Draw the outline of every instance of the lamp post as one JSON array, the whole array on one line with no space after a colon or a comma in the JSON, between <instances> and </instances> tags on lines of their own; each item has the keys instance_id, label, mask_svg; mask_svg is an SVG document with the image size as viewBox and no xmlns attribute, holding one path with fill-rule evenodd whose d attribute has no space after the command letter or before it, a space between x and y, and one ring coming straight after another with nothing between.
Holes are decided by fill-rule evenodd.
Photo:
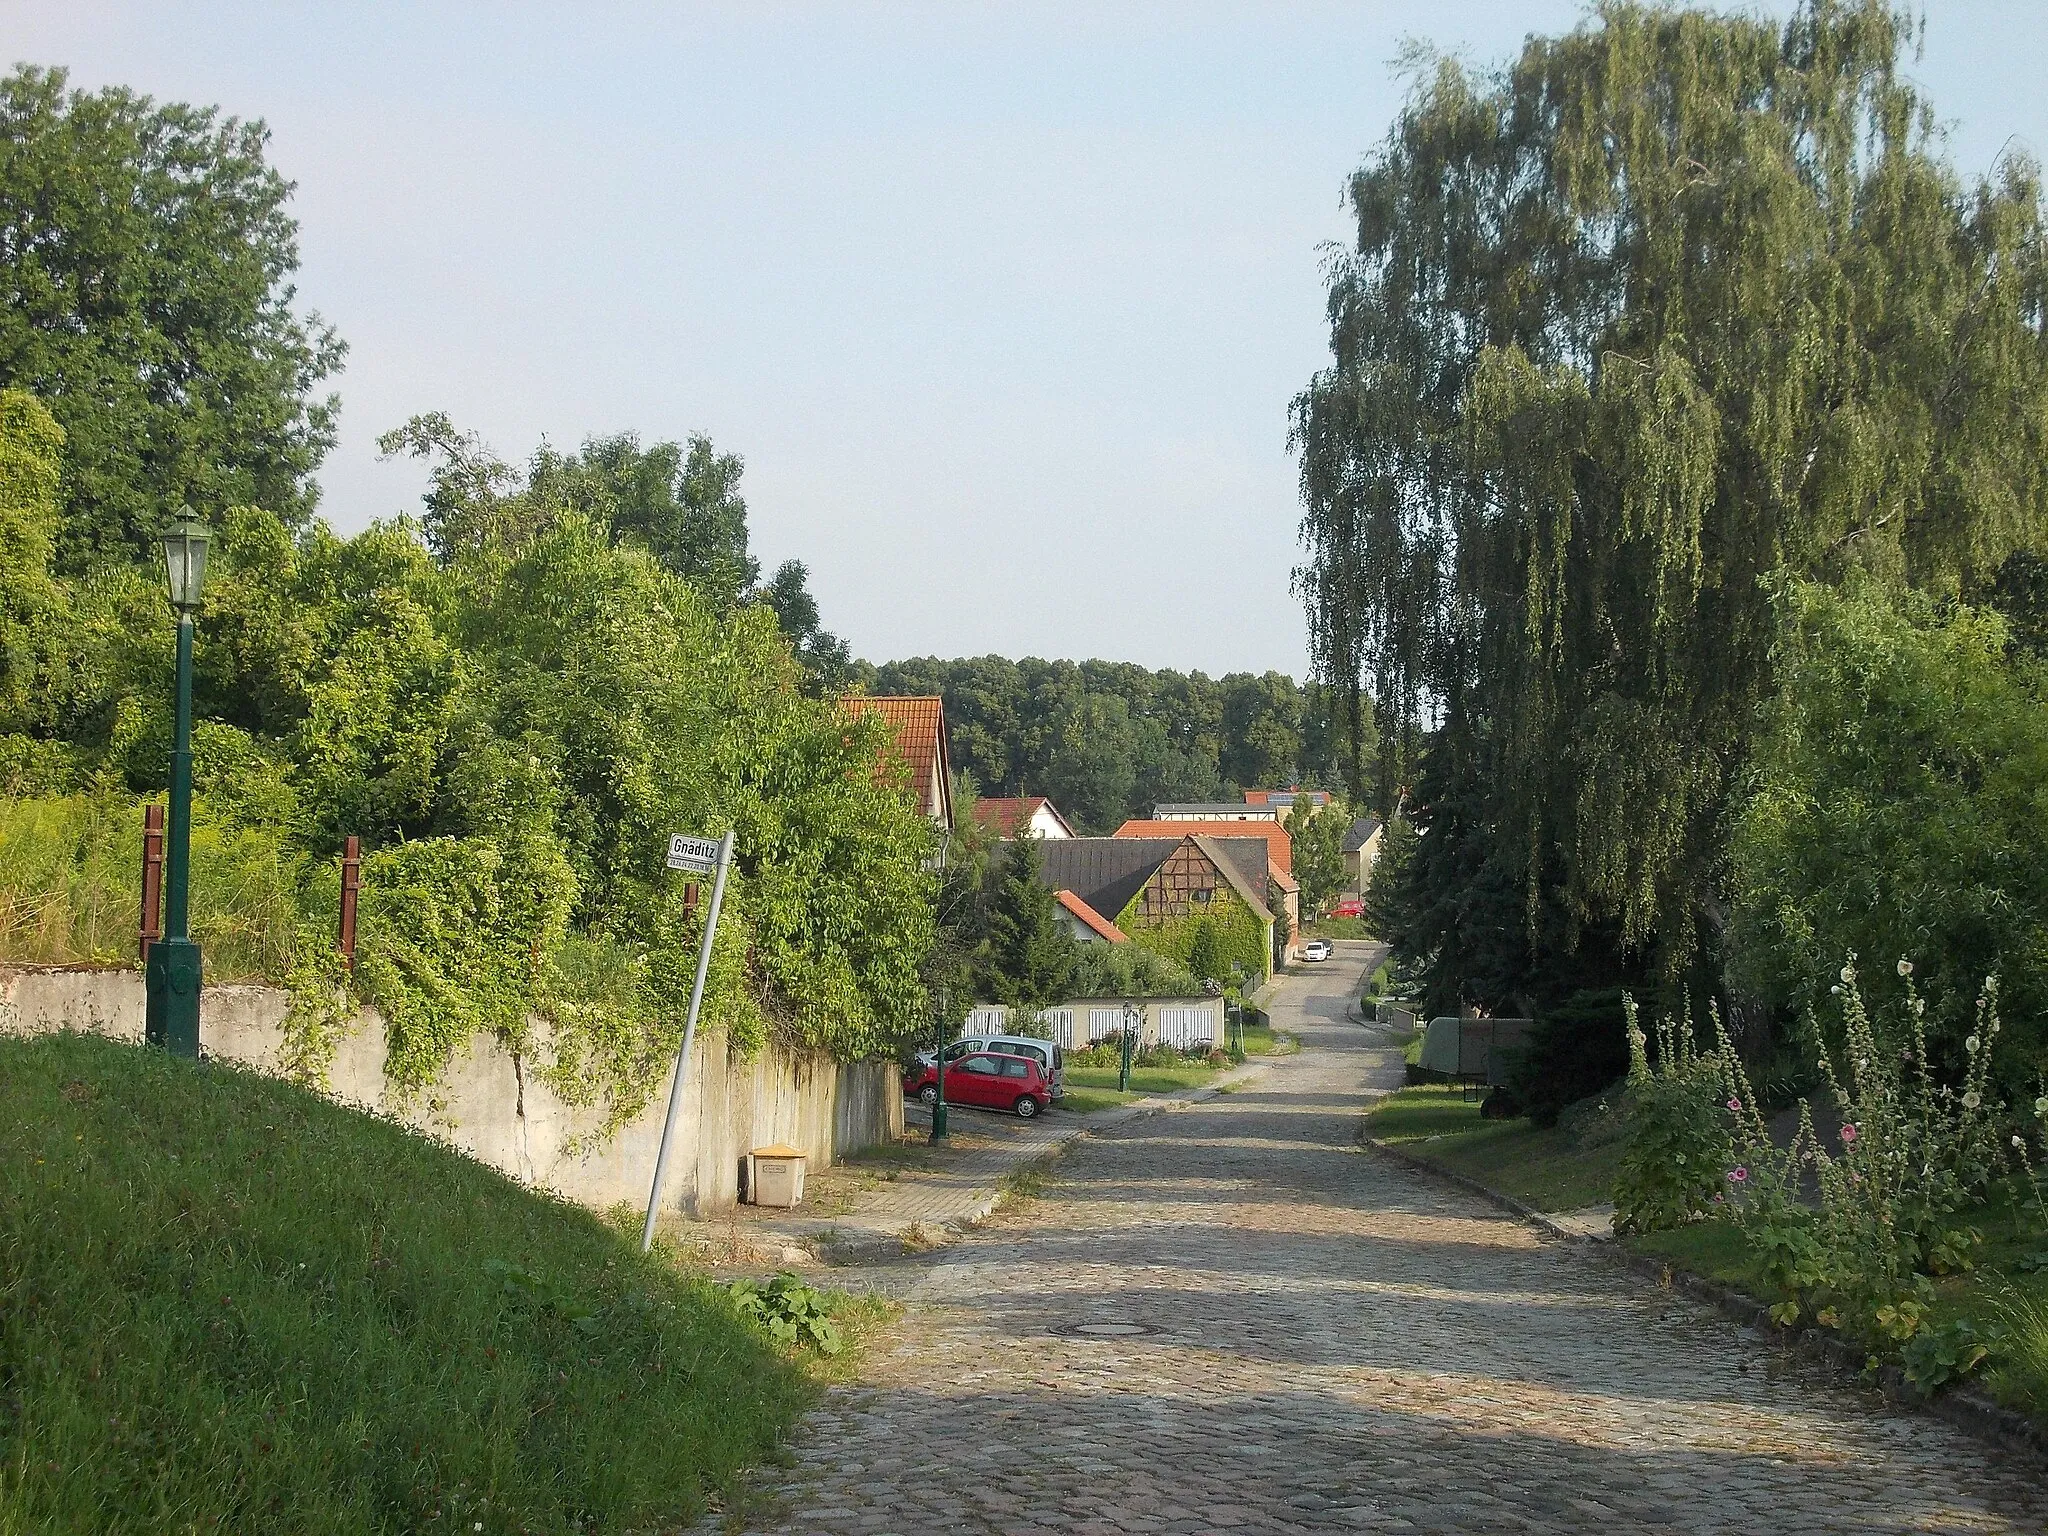
<instances>
[{"instance_id":1,"label":"lamp post","mask_svg":"<svg viewBox=\"0 0 2048 1536\"><path fill-rule=\"evenodd\" d=\"M945 1091L946 1059L945 1055L948 990L942 984L937 992L935 1059L936 1100L933 1106L929 1143L942 1142L948 1135L948 1118ZM937 874L940 882L939 901L943 907L944 885L952 838L949 831L941 829L939 845L935 853L925 861L926 869Z\"/></svg>"},{"instance_id":2,"label":"lamp post","mask_svg":"<svg viewBox=\"0 0 2048 1536\"><path fill-rule=\"evenodd\" d=\"M1126 1000L1124 1007L1124 1027L1121 1046L1118 1089L1119 1093L1128 1092L1134 1045L1142 1017L1141 1010L1134 1000Z\"/></svg>"},{"instance_id":3,"label":"lamp post","mask_svg":"<svg viewBox=\"0 0 2048 1536\"><path fill-rule=\"evenodd\" d=\"M188 916L191 778L192 649L194 616L199 608L211 531L191 516L189 510L162 535L170 602L177 614L175 727L171 760L166 844L163 936L150 946L146 967L145 1039L175 1055L196 1059L199 1054L199 1023L202 965L200 947L189 937Z\"/></svg>"},{"instance_id":4,"label":"lamp post","mask_svg":"<svg viewBox=\"0 0 2048 1536\"><path fill-rule=\"evenodd\" d=\"M932 1111L929 1141L934 1144L942 1141L948 1136L948 1113L945 1092L946 1058L946 990L941 988L940 993L935 1054L936 1098Z\"/></svg>"}]
</instances>

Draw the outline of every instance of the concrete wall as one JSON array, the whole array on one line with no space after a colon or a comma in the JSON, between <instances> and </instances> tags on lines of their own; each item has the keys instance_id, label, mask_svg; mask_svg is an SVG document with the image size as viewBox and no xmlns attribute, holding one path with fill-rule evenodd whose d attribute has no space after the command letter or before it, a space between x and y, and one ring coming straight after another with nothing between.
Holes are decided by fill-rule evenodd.
<instances>
[{"instance_id":1,"label":"concrete wall","mask_svg":"<svg viewBox=\"0 0 2048 1536\"><path fill-rule=\"evenodd\" d=\"M647 1109L606 1139L601 1111L567 1104L533 1073L532 1066L489 1037L478 1036L429 1092L404 1101L386 1090L384 1020L365 1008L340 1044L327 1079L330 1096L424 1129L529 1185L544 1187L600 1209L621 1201L644 1207L666 1111L667 1076ZM741 1060L715 1032L696 1040L662 1208L701 1216L736 1203L742 1159L753 1147L784 1142L806 1151L816 1169L861 1148L896 1139L904 1125L901 1087L894 1062L883 1060L844 1065L827 1056L769 1047ZM68 1029L139 1041L143 1037L144 989L138 969L0 968L0 1033L23 1034ZM287 993L254 985L207 987L202 1000L201 1042L204 1053L280 1075Z\"/></svg>"}]
</instances>

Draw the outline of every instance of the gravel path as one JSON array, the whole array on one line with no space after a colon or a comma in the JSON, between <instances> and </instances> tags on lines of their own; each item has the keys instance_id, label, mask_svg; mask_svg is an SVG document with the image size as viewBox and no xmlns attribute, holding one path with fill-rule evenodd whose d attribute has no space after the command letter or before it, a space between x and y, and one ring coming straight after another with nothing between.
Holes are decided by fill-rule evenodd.
<instances>
[{"instance_id":1,"label":"gravel path","mask_svg":"<svg viewBox=\"0 0 2048 1536\"><path fill-rule=\"evenodd\" d=\"M1900 1413L1779 1359L1726 1321L1556 1244L1474 1198L1356 1149L1361 1098L1398 1077L1398 1058L1342 1016L1365 957L1356 954L1286 985L1274 1019L1307 1041L1252 1089L1089 1137L1063 1159L1046 1194L894 1278L910 1306L854 1386L835 1390L801 1428L794 1455L744 1527L761 1532L931 1533L1475 1532L1995 1532L2048 1530L2048 1501L2028 1473L1936 1420Z\"/></svg>"}]
</instances>

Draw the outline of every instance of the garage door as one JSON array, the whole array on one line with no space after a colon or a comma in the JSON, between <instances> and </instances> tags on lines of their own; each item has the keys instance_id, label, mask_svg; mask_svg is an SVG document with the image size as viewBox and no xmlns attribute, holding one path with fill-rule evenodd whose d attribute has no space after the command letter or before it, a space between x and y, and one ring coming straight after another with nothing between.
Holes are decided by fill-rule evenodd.
<instances>
[{"instance_id":1,"label":"garage door","mask_svg":"<svg viewBox=\"0 0 2048 1536\"><path fill-rule=\"evenodd\" d=\"M1178 1047L1185 1047L1200 1042L1213 1044L1219 1039L1216 1005L1164 1007L1157 1010L1160 1043Z\"/></svg>"},{"instance_id":2,"label":"garage door","mask_svg":"<svg viewBox=\"0 0 2048 1536\"><path fill-rule=\"evenodd\" d=\"M1093 1007L1088 1010L1088 1040L1092 1041L1120 1034L1125 1026L1125 1013L1121 1007Z\"/></svg>"}]
</instances>

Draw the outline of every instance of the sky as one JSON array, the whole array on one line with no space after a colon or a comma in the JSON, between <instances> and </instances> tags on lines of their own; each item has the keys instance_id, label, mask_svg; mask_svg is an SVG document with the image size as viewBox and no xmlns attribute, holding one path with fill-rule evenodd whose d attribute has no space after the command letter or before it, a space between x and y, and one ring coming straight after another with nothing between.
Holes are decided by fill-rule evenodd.
<instances>
[{"instance_id":1,"label":"sky","mask_svg":"<svg viewBox=\"0 0 2048 1536\"><path fill-rule=\"evenodd\" d=\"M826 623L873 662L927 654L1104 658L1201 671L1305 671L1305 619L1289 588L1300 518L1287 406L1326 357L1322 252L1347 236L1343 181L1384 138L1405 90L1393 62L1409 38L1489 64L1584 14L1563 0L1279 4L828 4L206 3L0 0L0 36L12 60L69 67L78 86L115 84L265 120L301 226L300 298L348 342L338 444L320 472L322 515L344 531L418 507L422 466L377 460L375 437L417 413L440 409L509 459L627 429L649 442L701 433L742 458L756 555L807 562ZM1987 170L2008 142L2048 150L2048 2L1932 0L1914 75L1931 93L1964 171Z\"/></svg>"}]
</instances>

